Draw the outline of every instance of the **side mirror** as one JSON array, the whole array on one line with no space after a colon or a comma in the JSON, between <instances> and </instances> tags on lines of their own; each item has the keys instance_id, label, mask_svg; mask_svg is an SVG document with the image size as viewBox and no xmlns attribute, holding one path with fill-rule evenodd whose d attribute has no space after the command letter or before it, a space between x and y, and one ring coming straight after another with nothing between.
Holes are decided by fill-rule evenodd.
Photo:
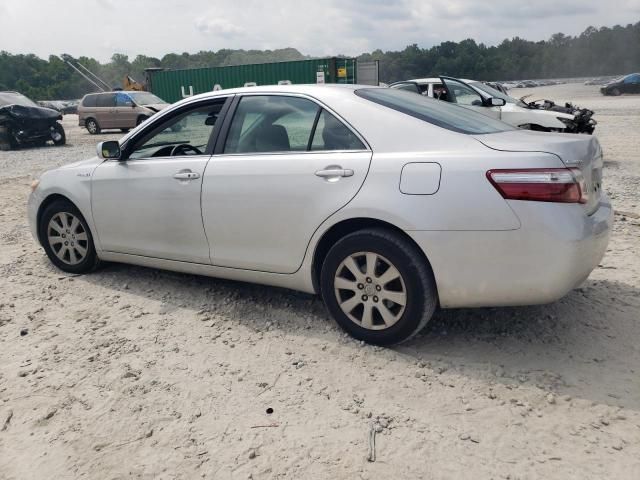
<instances>
[{"instance_id":1,"label":"side mirror","mask_svg":"<svg viewBox=\"0 0 640 480\"><path fill-rule=\"evenodd\" d=\"M504 100L505 99L492 97L488 99L488 105L493 107L497 107L506 105L506 101Z\"/></svg>"},{"instance_id":2,"label":"side mirror","mask_svg":"<svg viewBox=\"0 0 640 480\"><path fill-rule=\"evenodd\" d=\"M97 148L97 156L102 159L115 159L119 160L121 156L121 151L120 146L118 141L106 141L98 143Z\"/></svg>"}]
</instances>

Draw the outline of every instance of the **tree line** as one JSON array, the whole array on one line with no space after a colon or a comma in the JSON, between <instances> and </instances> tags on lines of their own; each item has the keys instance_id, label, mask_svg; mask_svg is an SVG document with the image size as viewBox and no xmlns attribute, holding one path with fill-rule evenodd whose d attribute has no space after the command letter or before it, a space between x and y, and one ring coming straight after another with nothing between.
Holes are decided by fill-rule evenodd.
<instances>
[{"instance_id":1,"label":"tree line","mask_svg":"<svg viewBox=\"0 0 640 480\"><path fill-rule=\"evenodd\" d=\"M378 60L380 64L380 81L387 82L419 77L446 75L483 80L510 80L614 75L640 71L640 22L623 26L595 28L589 27L579 35L574 37L558 33L547 40L534 42L518 38L506 39L498 45L490 46L469 39L458 42L447 41L429 48L421 48L415 44L398 51L386 51L378 50L360 55L357 60L366 61ZM131 61L127 55L116 53L107 64L92 58L81 57L77 60L115 87L121 87L124 76L129 75L139 81L144 81L144 69L152 67L178 69L311 59L293 48L274 50L235 50L201 51L196 53L168 54L160 58L138 55ZM45 60L31 54L14 54L0 50L0 90L17 90L34 99L74 99L96 89L54 54Z\"/></svg>"}]
</instances>

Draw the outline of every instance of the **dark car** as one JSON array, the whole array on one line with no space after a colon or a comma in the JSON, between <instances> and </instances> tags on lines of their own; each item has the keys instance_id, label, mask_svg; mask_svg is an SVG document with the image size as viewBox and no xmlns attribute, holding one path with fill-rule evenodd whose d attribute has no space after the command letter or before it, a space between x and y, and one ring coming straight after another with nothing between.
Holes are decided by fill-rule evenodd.
<instances>
[{"instance_id":1,"label":"dark car","mask_svg":"<svg viewBox=\"0 0 640 480\"><path fill-rule=\"evenodd\" d=\"M6 91L0 93L0 150L8 150L22 146L33 145L43 145L50 141L57 145L64 145L66 141L65 131L59 122L62 118L62 114L58 111L40 106L25 96L17 92Z\"/></svg>"},{"instance_id":2,"label":"dark car","mask_svg":"<svg viewBox=\"0 0 640 480\"><path fill-rule=\"evenodd\" d=\"M640 73L633 73L617 79L603 86L600 90L603 95L610 95L617 96L626 93L640 93Z\"/></svg>"}]
</instances>

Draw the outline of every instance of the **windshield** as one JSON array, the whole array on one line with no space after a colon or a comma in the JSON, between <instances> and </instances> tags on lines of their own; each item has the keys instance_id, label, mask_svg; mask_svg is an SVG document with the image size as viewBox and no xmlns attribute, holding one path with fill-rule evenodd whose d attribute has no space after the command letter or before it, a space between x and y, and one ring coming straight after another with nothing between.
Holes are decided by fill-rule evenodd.
<instances>
[{"instance_id":1,"label":"windshield","mask_svg":"<svg viewBox=\"0 0 640 480\"><path fill-rule=\"evenodd\" d=\"M132 98L137 105L143 105L166 104L166 102L151 93L147 92L127 92L130 98Z\"/></svg>"},{"instance_id":2,"label":"windshield","mask_svg":"<svg viewBox=\"0 0 640 480\"><path fill-rule=\"evenodd\" d=\"M494 98L499 98L505 100L505 102L515 104L521 106L526 106L520 99L516 99L493 88L481 82L478 81L474 82L470 82L470 85Z\"/></svg>"},{"instance_id":3,"label":"windshield","mask_svg":"<svg viewBox=\"0 0 640 480\"><path fill-rule=\"evenodd\" d=\"M37 104L25 96L18 93L0 92L0 107L14 104L29 107L39 107Z\"/></svg>"},{"instance_id":4,"label":"windshield","mask_svg":"<svg viewBox=\"0 0 640 480\"><path fill-rule=\"evenodd\" d=\"M356 95L373 102L406 114L440 127L460 133L471 134L484 134L515 130L512 126L482 114L460 106L437 100L413 93L396 89L380 88L357 89Z\"/></svg>"}]
</instances>

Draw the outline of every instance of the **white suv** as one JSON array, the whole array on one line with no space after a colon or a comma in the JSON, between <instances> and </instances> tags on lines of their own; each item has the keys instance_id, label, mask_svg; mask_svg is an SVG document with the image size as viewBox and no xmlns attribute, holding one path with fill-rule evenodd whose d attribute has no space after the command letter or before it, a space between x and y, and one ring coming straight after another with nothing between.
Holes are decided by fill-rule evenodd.
<instances>
[{"instance_id":1,"label":"white suv","mask_svg":"<svg viewBox=\"0 0 640 480\"><path fill-rule=\"evenodd\" d=\"M390 88L412 91L430 97L455 103L520 128L542 131L570 133L592 133L596 123L591 117L591 111L565 107L557 107L553 103L555 110L545 109L537 105L525 103L493 88L480 81L459 79L443 76L439 77L408 80L391 84ZM588 112L589 116L585 116L583 112ZM577 113L565 113L574 111Z\"/></svg>"}]
</instances>

